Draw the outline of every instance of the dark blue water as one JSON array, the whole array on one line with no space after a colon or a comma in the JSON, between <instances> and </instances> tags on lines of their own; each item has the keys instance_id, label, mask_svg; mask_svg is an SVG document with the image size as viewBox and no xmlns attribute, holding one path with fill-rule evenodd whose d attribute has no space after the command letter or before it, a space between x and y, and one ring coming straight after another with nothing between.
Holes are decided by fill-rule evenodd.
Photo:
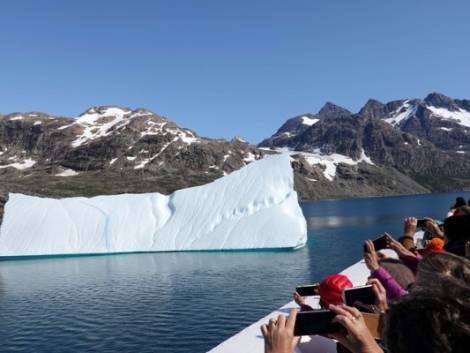
<instances>
[{"instance_id":1,"label":"dark blue water","mask_svg":"<svg viewBox=\"0 0 470 353\"><path fill-rule=\"evenodd\" d=\"M297 251L263 252L233 252L164 253L62 258L0 262L0 352L166 352L204 352L290 300L293 288L297 285L321 280L325 276L339 271L357 261L361 257L362 240L375 237L384 231L399 235L401 231L403 218L410 215L442 218L457 194L436 194L423 196L328 201L303 203L302 207L309 226L309 246Z\"/></svg>"}]
</instances>

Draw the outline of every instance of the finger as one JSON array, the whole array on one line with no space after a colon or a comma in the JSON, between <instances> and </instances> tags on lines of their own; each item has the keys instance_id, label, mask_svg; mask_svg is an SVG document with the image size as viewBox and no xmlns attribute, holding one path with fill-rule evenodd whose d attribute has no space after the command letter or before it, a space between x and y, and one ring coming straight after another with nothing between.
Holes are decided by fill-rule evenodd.
<instances>
[{"instance_id":1,"label":"finger","mask_svg":"<svg viewBox=\"0 0 470 353\"><path fill-rule=\"evenodd\" d=\"M339 315L348 316L349 314L342 306L329 304L329 309L337 314L337 316Z\"/></svg>"},{"instance_id":2,"label":"finger","mask_svg":"<svg viewBox=\"0 0 470 353\"><path fill-rule=\"evenodd\" d=\"M350 331L354 330L353 324L354 320L351 320L349 316L345 315L337 315L333 320L333 322L336 322L343 326L348 332L352 332Z\"/></svg>"},{"instance_id":3,"label":"finger","mask_svg":"<svg viewBox=\"0 0 470 353\"><path fill-rule=\"evenodd\" d=\"M296 347L300 341L301 337L299 336L295 336L293 340L292 345L294 347Z\"/></svg>"},{"instance_id":4,"label":"finger","mask_svg":"<svg viewBox=\"0 0 470 353\"><path fill-rule=\"evenodd\" d=\"M284 315L279 315L277 321L277 327L282 328L286 327L285 326L286 318Z\"/></svg>"},{"instance_id":5,"label":"finger","mask_svg":"<svg viewBox=\"0 0 470 353\"><path fill-rule=\"evenodd\" d=\"M361 317L362 316L361 312L357 309L356 308L345 305L340 306L348 313L354 317L355 318Z\"/></svg>"},{"instance_id":6,"label":"finger","mask_svg":"<svg viewBox=\"0 0 470 353\"><path fill-rule=\"evenodd\" d=\"M376 295L379 294L385 294L386 292L386 290L378 279L373 278L368 281L370 285L371 284L374 291Z\"/></svg>"},{"instance_id":7,"label":"finger","mask_svg":"<svg viewBox=\"0 0 470 353\"><path fill-rule=\"evenodd\" d=\"M332 334L328 334L328 337L335 340L339 341L343 346L346 346L347 339L345 334L337 333L330 333Z\"/></svg>"},{"instance_id":8,"label":"finger","mask_svg":"<svg viewBox=\"0 0 470 353\"><path fill-rule=\"evenodd\" d=\"M373 282L372 285L372 289L374 293L376 298L379 298L381 294L379 289L378 288L377 284Z\"/></svg>"},{"instance_id":9,"label":"finger","mask_svg":"<svg viewBox=\"0 0 470 353\"><path fill-rule=\"evenodd\" d=\"M275 329L276 324L276 320L274 319L270 319L269 322L269 331L271 331Z\"/></svg>"},{"instance_id":10,"label":"finger","mask_svg":"<svg viewBox=\"0 0 470 353\"><path fill-rule=\"evenodd\" d=\"M268 337L269 333L268 330L268 326L266 324L262 324L260 328L263 335L263 337L266 337L264 338Z\"/></svg>"},{"instance_id":11,"label":"finger","mask_svg":"<svg viewBox=\"0 0 470 353\"><path fill-rule=\"evenodd\" d=\"M366 249L368 253L373 253L371 252L375 251L374 245L373 245L372 241L368 240L366 240L365 243Z\"/></svg>"},{"instance_id":12,"label":"finger","mask_svg":"<svg viewBox=\"0 0 470 353\"><path fill-rule=\"evenodd\" d=\"M298 311L297 309L292 309L287 319L286 324L286 328L293 330L294 328L297 315Z\"/></svg>"}]
</instances>

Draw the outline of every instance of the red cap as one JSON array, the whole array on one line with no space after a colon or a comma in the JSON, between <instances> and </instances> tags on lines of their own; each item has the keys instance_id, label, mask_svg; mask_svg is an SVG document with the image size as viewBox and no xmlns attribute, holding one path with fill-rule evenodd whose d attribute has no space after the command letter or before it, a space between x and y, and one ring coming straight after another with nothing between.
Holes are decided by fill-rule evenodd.
<instances>
[{"instance_id":1,"label":"red cap","mask_svg":"<svg viewBox=\"0 0 470 353\"><path fill-rule=\"evenodd\" d=\"M323 308L327 308L330 304L337 305L343 303L342 297L342 293L344 289L354 287L346 275L336 274L327 277L321 282L319 288L320 300L320 304Z\"/></svg>"}]
</instances>

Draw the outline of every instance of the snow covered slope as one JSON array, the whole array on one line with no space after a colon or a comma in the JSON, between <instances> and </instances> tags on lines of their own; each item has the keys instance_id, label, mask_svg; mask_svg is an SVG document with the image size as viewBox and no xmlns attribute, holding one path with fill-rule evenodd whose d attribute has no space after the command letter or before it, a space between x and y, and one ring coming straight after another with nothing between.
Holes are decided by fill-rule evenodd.
<instances>
[{"instance_id":1,"label":"snow covered slope","mask_svg":"<svg viewBox=\"0 0 470 353\"><path fill-rule=\"evenodd\" d=\"M178 191L169 196L156 193L58 199L41 198L12 193L6 205L4 221L0 230L0 256L14 256L152 251L209 250L268 248L290 248L302 246L306 241L306 222L298 203L297 195L293 188L293 173L288 155L277 155L255 162L227 176L206 185Z\"/></svg>"}]
</instances>

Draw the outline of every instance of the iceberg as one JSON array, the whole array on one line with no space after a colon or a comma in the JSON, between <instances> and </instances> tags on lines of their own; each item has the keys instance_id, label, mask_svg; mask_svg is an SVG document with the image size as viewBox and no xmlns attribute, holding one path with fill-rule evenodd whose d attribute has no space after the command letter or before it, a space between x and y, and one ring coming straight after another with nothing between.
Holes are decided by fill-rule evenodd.
<instances>
[{"instance_id":1,"label":"iceberg","mask_svg":"<svg viewBox=\"0 0 470 353\"><path fill-rule=\"evenodd\" d=\"M6 204L3 223L0 229L0 257L21 256L88 254L165 251L216 250L258 249L267 248L296 248L305 245L307 238L307 226L294 189L293 174L289 156L285 154L267 157L206 185L179 190L168 196L159 193L127 194L87 198L79 197L58 199L35 197L11 192Z\"/></svg>"}]
</instances>

